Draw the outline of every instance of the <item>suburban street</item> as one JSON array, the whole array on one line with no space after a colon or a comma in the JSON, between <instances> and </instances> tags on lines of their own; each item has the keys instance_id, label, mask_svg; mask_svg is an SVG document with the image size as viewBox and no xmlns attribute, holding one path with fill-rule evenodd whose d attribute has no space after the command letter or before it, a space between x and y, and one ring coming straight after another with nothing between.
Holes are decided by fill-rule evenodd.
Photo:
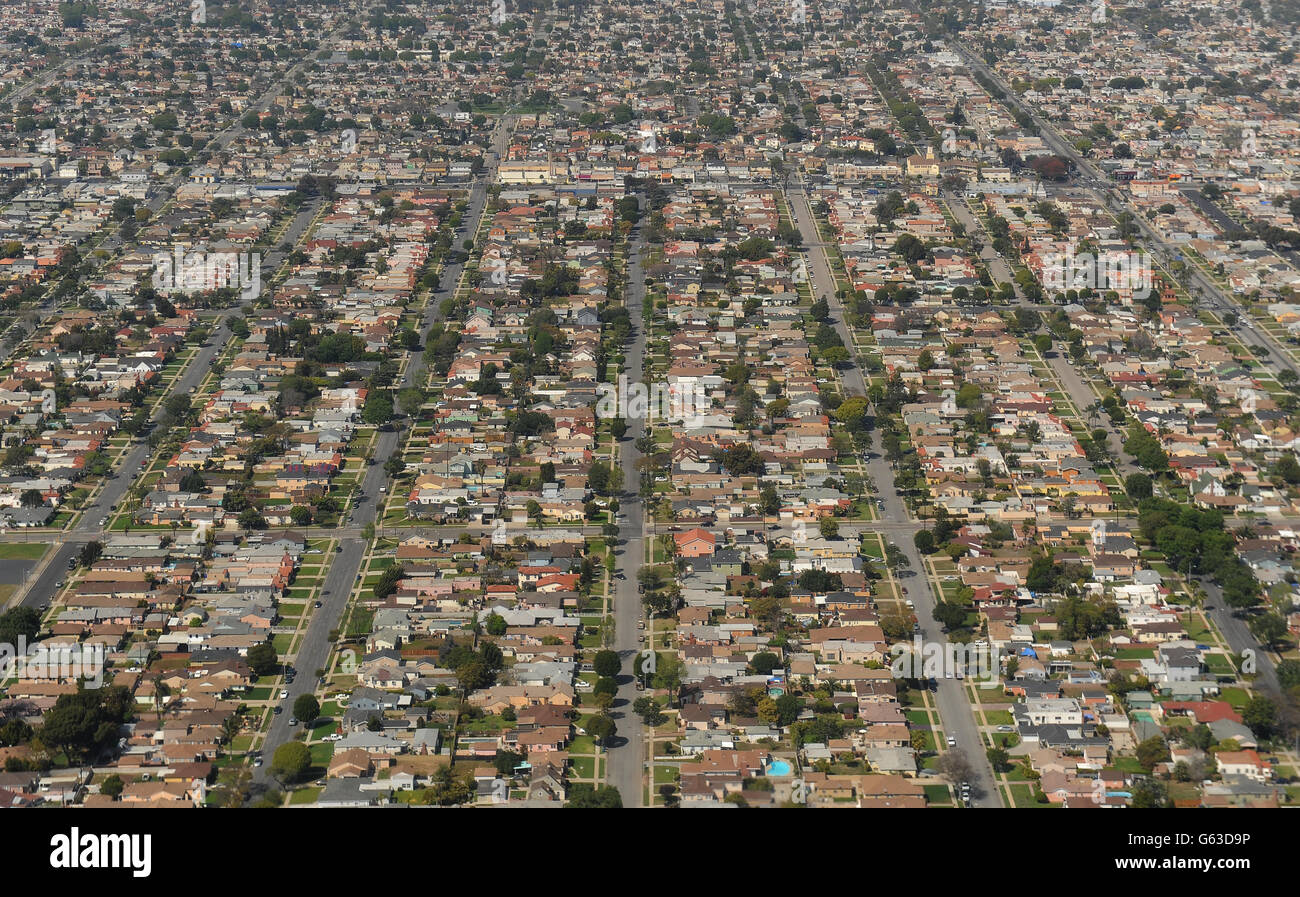
<instances>
[{"instance_id":1,"label":"suburban street","mask_svg":"<svg viewBox=\"0 0 1300 897\"><path fill-rule=\"evenodd\" d=\"M135 440L94 499L86 506L76 526L68 534L60 534L58 548L48 552L44 565L19 603L25 606L38 608L51 603L57 590L57 583L67 575L69 564L86 542L102 537L103 529L99 521L115 510L141 470L147 467L153 450L145 440ZM215 359L223 352L232 334L223 319L217 325L207 343L200 349L168 391L167 395L191 395L210 370ZM155 423L164 412L165 401L159 401L151 418Z\"/></svg>"},{"instance_id":2,"label":"suburban street","mask_svg":"<svg viewBox=\"0 0 1300 897\"><path fill-rule=\"evenodd\" d=\"M914 575L907 579L916 586L909 594L914 603L923 641L929 641L937 626L932 615L937 598L922 558L913 541L914 533L924 527L919 523L911 522L903 499L895 487L893 470L880 453L871 452L866 468L877 488L877 495L884 503L882 517L897 527L888 531L878 524L867 525L864 529L893 532L893 540L906 556ZM842 304L836 295L835 283L803 188L792 188L788 193L792 216L806 246L812 297L827 299L834 324L853 360L841 370L845 390L851 396L865 396L867 392ZM934 694L945 732L956 739L956 746L964 751L974 772L971 778L972 807L999 807L1001 803L977 724L961 680L938 678ZM841 526L841 534L854 532L850 527Z\"/></svg>"},{"instance_id":3,"label":"suburban street","mask_svg":"<svg viewBox=\"0 0 1300 897\"><path fill-rule=\"evenodd\" d=\"M1084 190L1094 198L1104 202L1113 212L1128 211L1158 261L1167 266L1183 254L1167 242L1148 222L1143 214L1128 203L1120 190L1109 188L1109 179L1104 176L1067 141L1059 133L1054 126L1017 98L1016 94L990 66L960 43L954 41L953 46L971 68L981 73L1003 90L1008 103L1031 117L1040 134L1052 151L1069 160L1083 175ZM1219 317L1229 312L1241 314L1242 308L1194 262L1189 261L1186 267L1187 277L1197 289L1197 300ZM1246 345L1260 349L1275 370L1285 368L1300 374L1300 369L1270 335L1249 327L1237 331L1237 335Z\"/></svg>"},{"instance_id":4,"label":"suburban street","mask_svg":"<svg viewBox=\"0 0 1300 897\"><path fill-rule=\"evenodd\" d=\"M620 530L618 539L616 577L613 581L614 647L624 664L613 713L617 722L618 732L614 743L608 747L607 781L620 792L624 807L641 807L647 748L641 719L632 710L632 704L638 696L636 671L639 653L643 648L643 632L638 628L643 612L637 577L645 556L645 515L647 510L638 494L640 479L637 464L641 456L635 445L636 440L646 433L646 419L635 417L627 420L628 430L619 446L619 463L624 475L625 497L620 498ZM645 244L639 225L630 232L628 248L628 278L626 301L633 333L625 349L624 373L630 384L642 382L647 336L642 311L646 291L640 252Z\"/></svg>"},{"instance_id":5,"label":"suburban street","mask_svg":"<svg viewBox=\"0 0 1300 897\"><path fill-rule=\"evenodd\" d=\"M324 562L328 569L321 597L322 607L314 609L306 632L293 658L282 658L303 675L283 686L289 696L279 702L286 710L274 717L260 749L269 762L254 770L253 799L272 782L269 761L276 749L296 735L296 727L290 725L293 703L302 694L313 694L318 686L316 670L325 670L333 644L329 634L340 625L354 587L358 585L368 543L361 537L361 528L378 518L385 493L380 491L389 481L383 465L400 449L406 431L395 427L379 432L371 464L367 466L346 518L349 527L330 533L338 537L339 550ZM471 186L467 208L453 245L476 234L486 208L487 186L494 179L495 165L488 165ZM443 299L452 297L464 267L462 262L447 265L440 274L438 287L429 297L420 329L421 345L441 315L439 307ZM415 386L424 367L422 351L409 352L401 387ZM512 118L504 116L492 140L499 159L508 139Z\"/></svg>"}]
</instances>

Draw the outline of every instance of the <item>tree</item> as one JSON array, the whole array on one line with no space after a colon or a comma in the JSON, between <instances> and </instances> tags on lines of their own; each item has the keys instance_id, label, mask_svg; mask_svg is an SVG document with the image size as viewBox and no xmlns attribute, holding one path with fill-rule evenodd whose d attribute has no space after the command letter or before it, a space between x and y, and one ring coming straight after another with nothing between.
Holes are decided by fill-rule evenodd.
<instances>
[{"instance_id":1,"label":"tree","mask_svg":"<svg viewBox=\"0 0 1300 897\"><path fill-rule=\"evenodd\" d=\"M620 491L623 484L623 470L604 461L598 461L591 464L588 470L588 485L595 493L603 495L610 495Z\"/></svg>"},{"instance_id":2,"label":"tree","mask_svg":"<svg viewBox=\"0 0 1300 897\"><path fill-rule=\"evenodd\" d=\"M946 601L940 601L935 605L932 615L935 620L950 630L958 629L965 624L967 613L965 606Z\"/></svg>"},{"instance_id":3,"label":"tree","mask_svg":"<svg viewBox=\"0 0 1300 897\"><path fill-rule=\"evenodd\" d=\"M391 421L394 414L394 408L392 398L385 392L377 390L372 390L366 400L362 413L362 417L365 422L373 426L380 426Z\"/></svg>"},{"instance_id":4,"label":"tree","mask_svg":"<svg viewBox=\"0 0 1300 897\"><path fill-rule=\"evenodd\" d=\"M1124 483L1125 489L1131 499L1138 501L1153 497L1153 484L1150 476L1142 473L1133 473L1126 477Z\"/></svg>"},{"instance_id":5,"label":"tree","mask_svg":"<svg viewBox=\"0 0 1300 897\"><path fill-rule=\"evenodd\" d=\"M804 701L797 696L786 692L775 700L777 714L776 723L781 726L790 726L797 720L804 707Z\"/></svg>"},{"instance_id":6,"label":"tree","mask_svg":"<svg viewBox=\"0 0 1300 897\"><path fill-rule=\"evenodd\" d=\"M293 712L295 717L307 725L319 718L321 709L318 700L311 694L302 694L294 701Z\"/></svg>"},{"instance_id":7,"label":"tree","mask_svg":"<svg viewBox=\"0 0 1300 897\"><path fill-rule=\"evenodd\" d=\"M485 629L489 635L496 637L500 637L506 634L508 627L506 620L499 614L494 612L489 614L485 621Z\"/></svg>"},{"instance_id":8,"label":"tree","mask_svg":"<svg viewBox=\"0 0 1300 897\"><path fill-rule=\"evenodd\" d=\"M466 691L471 691L490 686L495 680L495 675L483 659L476 655L457 666L455 671L459 685Z\"/></svg>"},{"instance_id":9,"label":"tree","mask_svg":"<svg viewBox=\"0 0 1300 897\"><path fill-rule=\"evenodd\" d=\"M294 740L281 745L274 753L270 769L272 774L283 782L288 783L295 782L304 778L311 766L311 756L308 747L304 743Z\"/></svg>"},{"instance_id":10,"label":"tree","mask_svg":"<svg viewBox=\"0 0 1300 897\"><path fill-rule=\"evenodd\" d=\"M886 544L886 563L892 569L904 569L910 567L910 562L898 546L892 543Z\"/></svg>"},{"instance_id":11,"label":"tree","mask_svg":"<svg viewBox=\"0 0 1300 897\"><path fill-rule=\"evenodd\" d=\"M60 695L51 709L46 712L39 736L42 741L55 752L64 751L71 763L75 764L94 757L116 744L121 726L132 716L134 709L128 690L120 686L109 686L96 689L79 688L77 692Z\"/></svg>"},{"instance_id":12,"label":"tree","mask_svg":"<svg viewBox=\"0 0 1300 897\"><path fill-rule=\"evenodd\" d=\"M685 673L684 665L675 651L665 653L657 653L655 669L651 682L654 688L667 691L671 702L676 700L677 692L681 685L681 681Z\"/></svg>"},{"instance_id":13,"label":"tree","mask_svg":"<svg viewBox=\"0 0 1300 897\"><path fill-rule=\"evenodd\" d=\"M1241 712L1243 724L1249 727L1257 737L1266 738L1273 734L1277 716L1277 708L1273 701L1267 697L1258 695L1249 700Z\"/></svg>"},{"instance_id":14,"label":"tree","mask_svg":"<svg viewBox=\"0 0 1300 897\"><path fill-rule=\"evenodd\" d=\"M1136 751L1136 757L1140 765L1149 773L1158 763L1164 762L1170 759L1170 752L1167 744L1161 736L1155 735L1138 744Z\"/></svg>"},{"instance_id":15,"label":"tree","mask_svg":"<svg viewBox=\"0 0 1300 897\"><path fill-rule=\"evenodd\" d=\"M1300 484L1300 464L1294 454L1288 452L1283 454L1274 465L1272 473L1277 478L1290 485Z\"/></svg>"},{"instance_id":16,"label":"tree","mask_svg":"<svg viewBox=\"0 0 1300 897\"><path fill-rule=\"evenodd\" d=\"M839 522L832 517L828 516L820 518L818 526L821 536L826 539L833 539L838 537L839 529Z\"/></svg>"},{"instance_id":17,"label":"tree","mask_svg":"<svg viewBox=\"0 0 1300 897\"><path fill-rule=\"evenodd\" d=\"M1138 464L1147 469L1154 472L1161 472L1168 468L1168 457L1157 437L1145 429L1141 423L1135 423L1130 429L1123 446L1125 451L1134 457Z\"/></svg>"},{"instance_id":18,"label":"tree","mask_svg":"<svg viewBox=\"0 0 1300 897\"><path fill-rule=\"evenodd\" d=\"M917 549L923 554L930 554L934 552L936 546L933 532L924 529L918 531L914 536L914 543Z\"/></svg>"},{"instance_id":19,"label":"tree","mask_svg":"<svg viewBox=\"0 0 1300 897\"><path fill-rule=\"evenodd\" d=\"M20 639L28 642L32 641L40 629L40 613L31 607L17 606L0 615L0 643L10 647L16 652Z\"/></svg>"},{"instance_id":20,"label":"tree","mask_svg":"<svg viewBox=\"0 0 1300 897\"><path fill-rule=\"evenodd\" d=\"M1142 809L1149 808L1169 808L1169 801L1167 790L1164 784L1152 779L1139 779L1132 787L1130 807Z\"/></svg>"},{"instance_id":21,"label":"tree","mask_svg":"<svg viewBox=\"0 0 1300 897\"><path fill-rule=\"evenodd\" d=\"M290 517L295 526L305 527L311 524L313 517L311 507L301 506L293 506L290 511Z\"/></svg>"},{"instance_id":22,"label":"tree","mask_svg":"<svg viewBox=\"0 0 1300 897\"><path fill-rule=\"evenodd\" d=\"M581 808L622 808L623 805L620 792L612 786L596 786L586 783L576 783L570 787L566 807Z\"/></svg>"},{"instance_id":23,"label":"tree","mask_svg":"<svg viewBox=\"0 0 1300 897\"><path fill-rule=\"evenodd\" d=\"M247 652L246 658L252 672L259 677L270 675L279 664L278 655L272 642L268 641L253 646Z\"/></svg>"},{"instance_id":24,"label":"tree","mask_svg":"<svg viewBox=\"0 0 1300 897\"><path fill-rule=\"evenodd\" d=\"M99 541L93 540L83 546L78 556L78 561L81 566L88 567L94 563L102 553L103 545Z\"/></svg>"},{"instance_id":25,"label":"tree","mask_svg":"<svg viewBox=\"0 0 1300 897\"><path fill-rule=\"evenodd\" d=\"M409 416L415 416L425 401L425 395L423 391L417 388L407 388L400 391L398 395L398 400L403 412Z\"/></svg>"},{"instance_id":26,"label":"tree","mask_svg":"<svg viewBox=\"0 0 1300 897\"><path fill-rule=\"evenodd\" d=\"M602 712L592 717L586 725L587 734L594 738L598 745L605 746L615 737L617 729L615 720L607 713Z\"/></svg>"},{"instance_id":27,"label":"tree","mask_svg":"<svg viewBox=\"0 0 1300 897\"><path fill-rule=\"evenodd\" d=\"M116 799L122 792L124 788L124 782L118 774L114 773L108 776L100 785L100 793Z\"/></svg>"},{"instance_id":28,"label":"tree","mask_svg":"<svg viewBox=\"0 0 1300 897\"><path fill-rule=\"evenodd\" d=\"M969 782L974 776L974 768L964 751L959 748L953 748L943 753L938 760L938 769L951 783Z\"/></svg>"},{"instance_id":29,"label":"tree","mask_svg":"<svg viewBox=\"0 0 1300 897\"><path fill-rule=\"evenodd\" d=\"M1249 628L1259 641L1267 647L1271 648L1284 639L1288 632L1287 622L1279 613L1267 612L1254 617L1250 621Z\"/></svg>"},{"instance_id":30,"label":"tree","mask_svg":"<svg viewBox=\"0 0 1300 897\"><path fill-rule=\"evenodd\" d=\"M594 669L598 676L612 678L619 676L622 670L622 661L617 652L613 650L601 650L595 656L593 664Z\"/></svg>"},{"instance_id":31,"label":"tree","mask_svg":"<svg viewBox=\"0 0 1300 897\"><path fill-rule=\"evenodd\" d=\"M386 568L374 588L375 598L381 601L386 599L396 591L398 586L405 575L404 567L398 565Z\"/></svg>"},{"instance_id":32,"label":"tree","mask_svg":"<svg viewBox=\"0 0 1300 897\"><path fill-rule=\"evenodd\" d=\"M1279 683L1283 689L1289 691L1300 685L1300 660L1292 659L1281 660L1276 669L1276 673Z\"/></svg>"},{"instance_id":33,"label":"tree","mask_svg":"<svg viewBox=\"0 0 1300 897\"><path fill-rule=\"evenodd\" d=\"M773 652L762 651L755 654L750 661L749 666L757 675L769 675L780 666L780 658Z\"/></svg>"},{"instance_id":34,"label":"tree","mask_svg":"<svg viewBox=\"0 0 1300 897\"><path fill-rule=\"evenodd\" d=\"M986 754L989 762L994 771L998 773L1004 772L1011 769L1010 756L1005 749L995 747L987 749Z\"/></svg>"}]
</instances>

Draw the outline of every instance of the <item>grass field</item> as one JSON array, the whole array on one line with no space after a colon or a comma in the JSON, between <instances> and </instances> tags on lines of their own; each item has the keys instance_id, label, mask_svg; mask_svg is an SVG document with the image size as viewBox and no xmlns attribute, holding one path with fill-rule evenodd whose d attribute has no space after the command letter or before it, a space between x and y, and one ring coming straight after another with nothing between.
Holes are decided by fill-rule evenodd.
<instances>
[{"instance_id":1,"label":"grass field","mask_svg":"<svg viewBox=\"0 0 1300 897\"><path fill-rule=\"evenodd\" d=\"M37 560L42 557L50 545L42 542L0 542L0 559L12 559Z\"/></svg>"}]
</instances>

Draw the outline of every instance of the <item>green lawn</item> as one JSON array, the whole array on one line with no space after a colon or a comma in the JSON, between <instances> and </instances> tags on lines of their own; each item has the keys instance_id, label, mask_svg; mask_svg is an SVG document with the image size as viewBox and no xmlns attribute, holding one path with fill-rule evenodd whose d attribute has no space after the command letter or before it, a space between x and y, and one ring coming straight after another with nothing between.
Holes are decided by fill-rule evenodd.
<instances>
[{"instance_id":1,"label":"green lawn","mask_svg":"<svg viewBox=\"0 0 1300 897\"><path fill-rule=\"evenodd\" d=\"M319 795L324 789L315 786L295 790L291 793L289 801L290 805L302 805L315 803Z\"/></svg>"},{"instance_id":2,"label":"green lawn","mask_svg":"<svg viewBox=\"0 0 1300 897\"><path fill-rule=\"evenodd\" d=\"M49 547L49 543L37 542L5 542L0 544L0 559L15 559L36 560L42 557Z\"/></svg>"},{"instance_id":3,"label":"green lawn","mask_svg":"<svg viewBox=\"0 0 1300 897\"><path fill-rule=\"evenodd\" d=\"M922 785L928 803L932 805L952 805L952 793L949 786L941 784Z\"/></svg>"}]
</instances>

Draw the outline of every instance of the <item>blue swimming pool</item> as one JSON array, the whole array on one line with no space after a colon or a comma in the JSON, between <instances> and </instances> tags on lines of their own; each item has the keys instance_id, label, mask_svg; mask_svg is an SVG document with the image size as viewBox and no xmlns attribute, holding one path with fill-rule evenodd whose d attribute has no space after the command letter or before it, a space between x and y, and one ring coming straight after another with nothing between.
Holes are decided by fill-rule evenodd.
<instances>
[{"instance_id":1,"label":"blue swimming pool","mask_svg":"<svg viewBox=\"0 0 1300 897\"><path fill-rule=\"evenodd\" d=\"M766 768L766 775L776 777L782 777L791 775L792 769L789 763L783 760L773 760Z\"/></svg>"}]
</instances>

